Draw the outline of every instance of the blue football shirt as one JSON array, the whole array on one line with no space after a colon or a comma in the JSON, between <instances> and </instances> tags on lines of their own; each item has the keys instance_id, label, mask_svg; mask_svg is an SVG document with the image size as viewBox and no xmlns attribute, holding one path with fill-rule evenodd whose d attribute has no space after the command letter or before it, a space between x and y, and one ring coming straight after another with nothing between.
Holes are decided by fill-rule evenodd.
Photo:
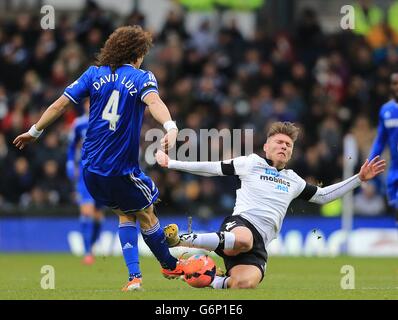
<instances>
[{"instance_id":1,"label":"blue football shirt","mask_svg":"<svg viewBox=\"0 0 398 320\"><path fill-rule=\"evenodd\" d=\"M379 120L377 136L373 144L369 157L370 160L376 156L381 155L384 149L386 144L388 144L390 153L391 161L388 177L389 181L398 180L398 104L395 100L391 100L383 105L379 113Z\"/></svg>"},{"instance_id":2,"label":"blue football shirt","mask_svg":"<svg viewBox=\"0 0 398 320\"><path fill-rule=\"evenodd\" d=\"M89 122L82 151L82 164L90 171L105 176L114 176L127 175L140 166L138 162L140 134L146 104L142 101L149 92L158 92L157 80L151 72L138 69L129 64L125 64L112 73L110 66L91 66L83 73L81 77L65 89L64 95L77 105L83 98L90 96Z\"/></svg>"}]
</instances>

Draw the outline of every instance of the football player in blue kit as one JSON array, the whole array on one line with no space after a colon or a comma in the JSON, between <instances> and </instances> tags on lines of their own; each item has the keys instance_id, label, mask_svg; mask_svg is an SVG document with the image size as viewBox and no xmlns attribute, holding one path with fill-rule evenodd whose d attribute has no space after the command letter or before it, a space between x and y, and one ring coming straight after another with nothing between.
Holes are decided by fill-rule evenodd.
<instances>
[{"instance_id":1,"label":"football player in blue kit","mask_svg":"<svg viewBox=\"0 0 398 320\"><path fill-rule=\"evenodd\" d=\"M78 104L86 97L90 97L89 121L82 152L83 177L89 192L97 202L111 208L119 217L119 236L125 261L129 274L129 280L123 291L136 290L142 288L142 278L138 256L136 219L138 219L142 235L144 240L162 266L162 274L168 278L175 278L185 274L192 274L201 268L200 261L177 259L170 254L166 239L154 210L154 202L158 199L159 191L153 181L141 170L138 162L140 133L145 109L148 108L150 113L168 132L161 140L161 147L166 150L175 145L178 129L171 117L168 109L159 96L156 78L151 72L139 69L152 44L151 34L138 26L125 26L117 29L110 35L97 58L96 66L90 66L78 79L65 89L63 95L47 108L37 123L33 125L29 131L15 138L14 143L17 148L22 149L28 144L35 141L49 125L62 115L70 103Z\"/></svg>"},{"instance_id":2,"label":"football player in blue kit","mask_svg":"<svg viewBox=\"0 0 398 320\"><path fill-rule=\"evenodd\" d=\"M391 161L388 172L387 183L387 196L389 203L395 210L397 227L398 225L398 72L393 72L390 77L390 86L392 98L381 107L379 114L379 119L377 135L374 141L372 148L370 152L369 159L373 159L376 155L381 155L387 143L389 148Z\"/></svg>"},{"instance_id":3,"label":"football player in blue kit","mask_svg":"<svg viewBox=\"0 0 398 320\"><path fill-rule=\"evenodd\" d=\"M81 234L82 234L84 249L84 256L82 263L89 266L95 262L93 251L93 247L101 235L102 223L104 216L101 207L92 197L88 191L83 178L83 168L81 158L81 154L82 144L85 138L88 125L88 120L89 100L87 99L84 103L84 114L76 118L72 125L69 137L66 166L66 172L69 179L74 186L76 193L77 202L79 205Z\"/></svg>"}]
</instances>

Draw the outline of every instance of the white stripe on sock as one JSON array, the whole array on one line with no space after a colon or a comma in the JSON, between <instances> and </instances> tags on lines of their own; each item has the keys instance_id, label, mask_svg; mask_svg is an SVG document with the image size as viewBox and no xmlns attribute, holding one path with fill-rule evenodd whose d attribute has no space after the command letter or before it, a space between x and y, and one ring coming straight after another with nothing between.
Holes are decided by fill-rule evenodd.
<instances>
[{"instance_id":1,"label":"white stripe on sock","mask_svg":"<svg viewBox=\"0 0 398 320\"><path fill-rule=\"evenodd\" d=\"M149 235L155 233L160 227L159 220L154 226L149 229L145 230L141 230L142 233L146 235Z\"/></svg>"},{"instance_id":2,"label":"white stripe on sock","mask_svg":"<svg viewBox=\"0 0 398 320\"><path fill-rule=\"evenodd\" d=\"M125 223L121 223L120 222L119 227L123 227L134 226L135 228L136 224L133 222L123 222Z\"/></svg>"}]
</instances>

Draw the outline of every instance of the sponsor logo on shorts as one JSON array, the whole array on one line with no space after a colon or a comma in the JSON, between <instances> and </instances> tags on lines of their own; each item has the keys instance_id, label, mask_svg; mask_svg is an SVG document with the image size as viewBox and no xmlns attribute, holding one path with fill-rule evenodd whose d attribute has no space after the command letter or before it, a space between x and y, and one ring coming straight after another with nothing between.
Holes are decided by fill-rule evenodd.
<instances>
[{"instance_id":1,"label":"sponsor logo on shorts","mask_svg":"<svg viewBox=\"0 0 398 320\"><path fill-rule=\"evenodd\" d=\"M236 224L236 221L234 221L226 223L225 229L228 231L233 228Z\"/></svg>"}]
</instances>

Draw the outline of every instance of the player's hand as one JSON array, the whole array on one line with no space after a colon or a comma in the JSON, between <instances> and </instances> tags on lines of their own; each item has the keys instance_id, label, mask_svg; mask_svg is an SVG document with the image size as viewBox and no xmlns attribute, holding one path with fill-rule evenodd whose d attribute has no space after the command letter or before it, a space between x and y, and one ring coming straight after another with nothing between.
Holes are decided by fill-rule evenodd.
<instances>
[{"instance_id":1,"label":"player's hand","mask_svg":"<svg viewBox=\"0 0 398 320\"><path fill-rule=\"evenodd\" d=\"M167 132L167 133L161 140L161 146L163 150L167 151L173 147L175 145L178 133L178 130L176 129L172 129Z\"/></svg>"},{"instance_id":2,"label":"player's hand","mask_svg":"<svg viewBox=\"0 0 398 320\"><path fill-rule=\"evenodd\" d=\"M161 150L158 150L155 156L157 163L162 167L167 168L169 163L170 158L169 157L166 153Z\"/></svg>"},{"instance_id":3,"label":"player's hand","mask_svg":"<svg viewBox=\"0 0 398 320\"><path fill-rule=\"evenodd\" d=\"M359 177L361 181L367 181L373 178L384 171L386 167L386 161L382 159L380 160L379 161L380 156L377 156L374 158L370 161L369 162L368 158L362 166L359 173Z\"/></svg>"},{"instance_id":4,"label":"player's hand","mask_svg":"<svg viewBox=\"0 0 398 320\"><path fill-rule=\"evenodd\" d=\"M27 132L24 133L16 137L13 142L14 145L21 150L27 145L35 141L37 138L34 137Z\"/></svg>"}]
</instances>

